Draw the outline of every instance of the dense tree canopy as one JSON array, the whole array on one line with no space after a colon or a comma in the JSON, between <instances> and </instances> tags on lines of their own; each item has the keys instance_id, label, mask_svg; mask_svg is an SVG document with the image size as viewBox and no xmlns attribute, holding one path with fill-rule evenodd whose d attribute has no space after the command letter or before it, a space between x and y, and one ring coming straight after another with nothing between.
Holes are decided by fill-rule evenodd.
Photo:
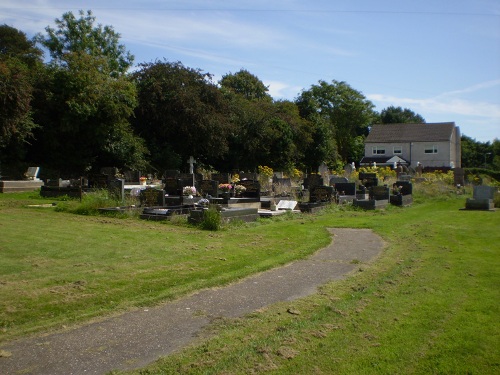
<instances>
[{"instance_id":1,"label":"dense tree canopy","mask_svg":"<svg viewBox=\"0 0 500 375\"><path fill-rule=\"evenodd\" d=\"M80 11L81 19L76 19L71 12L64 14L61 20L56 20L58 30L47 27L47 37L38 34L37 40L48 48L53 59L48 66L44 78L39 80L35 104L35 119L41 126L35 133L37 141L30 153L33 158L63 173L70 174L79 174L94 168L112 165L117 167L144 168L146 150L141 139L135 136L128 120L137 104L135 85L123 74L132 61L130 54L124 52L124 47L118 44L118 35L110 27L94 26L95 19L89 10L86 17Z\"/></svg>"},{"instance_id":2,"label":"dense tree canopy","mask_svg":"<svg viewBox=\"0 0 500 375\"><path fill-rule=\"evenodd\" d=\"M134 59L133 55L127 51L124 45L119 44L120 34L116 33L111 26L95 25L95 18L90 10L86 12L79 10L80 18L77 19L72 12L64 13L61 19L55 19L57 30L47 25L46 29L46 35L38 34L36 40L46 48L48 49L53 62L58 65L63 65L67 64L66 54L83 54L97 58L100 63L99 69L103 72L115 75L124 74L132 64Z\"/></svg>"},{"instance_id":3,"label":"dense tree canopy","mask_svg":"<svg viewBox=\"0 0 500 375\"><path fill-rule=\"evenodd\" d=\"M319 119L329 125L329 131L332 135L334 140L338 155L329 154L325 156L325 162L330 162L337 160L343 163L360 160L359 149L356 145L358 142L357 137L364 136L368 133L368 126L372 123L375 118L374 106L370 101L366 99L362 93L352 88L346 83L333 80L331 84L321 80L317 85L312 85L309 90L304 90L299 96L296 101L303 116L318 121Z\"/></svg>"},{"instance_id":4,"label":"dense tree canopy","mask_svg":"<svg viewBox=\"0 0 500 375\"><path fill-rule=\"evenodd\" d=\"M35 47L34 42L29 40L23 32L3 24L0 28L0 148L10 147L17 148L22 147L22 143L28 140L36 126L33 121L31 103L33 92L33 85L36 80L36 76L41 63L42 51Z\"/></svg>"},{"instance_id":5,"label":"dense tree canopy","mask_svg":"<svg viewBox=\"0 0 500 375\"><path fill-rule=\"evenodd\" d=\"M31 68L40 63L43 53L40 49L36 47L36 43L34 41L27 38L26 34L19 30L4 24L5 25L0 25L0 58L3 60L12 59L16 59L25 65Z\"/></svg>"},{"instance_id":6,"label":"dense tree canopy","mask_svg":"<svg viewBox=\"0 0 500 375\"><path fill-rule=\"evenodd\" d=\"M243 96L244 98L249 100L256 99L265 99L272 100L268 93L268 88L258 77L243 69L238 72L233 74L227 74L223 76L219 83L222 88Z\"/></svg>"},{"instance_id":7,"label":"dense tree canopy","mask_svg":"<svg viewBox=\"0 0 500 375\"><path fill-rule=\"evenodd\" d=\"M227 102L218 88L211 80L211 75L198 70L185 67L179 62L174 63L163 61L139 64L140 69L133 74L134 80L138 89L139 105L135 112L134 127L139 135L145 139L152 154L152 164L160 173L163 169L183 167L182 161L187 160L190 155L195 155L197 159L208 164L216 160L224 157L228 150L228 142L227 137L231 132L230 119Z\"/></svg>"},{"instance_id":8,"label":"dense tree canopy","mask_svg":"<svg viewBox=\"0 0 500 375\"><path fill-rule=\"evenodd\" d=\"M380 114L380 122L384 124L399 123L425 123L425 119L420 115L415 113L411 110L407 108L397 107L391 106L382 110Z\"/></svg>"}]
</instances>

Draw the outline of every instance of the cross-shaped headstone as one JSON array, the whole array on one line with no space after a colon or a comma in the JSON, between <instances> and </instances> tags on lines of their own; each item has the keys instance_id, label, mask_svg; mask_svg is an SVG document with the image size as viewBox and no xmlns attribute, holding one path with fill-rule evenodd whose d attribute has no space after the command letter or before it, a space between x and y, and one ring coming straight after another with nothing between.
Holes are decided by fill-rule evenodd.
<instances>
[{"instance_id":1,"label":"cross-shaped headstone","mask_svg":"<svg viewBox=\"0 0 500 375\"><path fill-rule=\"evenodd\" d=\"M192 157L194 156L190 156L187 162L190 166L190 170L189 173L192 174L194 173L194 165L196 162L196 160Z\"/></svg>"}]
</instances>

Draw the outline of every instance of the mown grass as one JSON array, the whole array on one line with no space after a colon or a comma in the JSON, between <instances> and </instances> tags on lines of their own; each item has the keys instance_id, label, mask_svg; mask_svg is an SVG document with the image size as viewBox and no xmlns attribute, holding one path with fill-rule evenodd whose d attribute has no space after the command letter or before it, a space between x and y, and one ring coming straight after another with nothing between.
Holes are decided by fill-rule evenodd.
<instances>
[{"instance_id":1,"label":"mown grass","mask_svg":"<svg viewBox=\"0 0 500 375\"><path fill-rule=\"evenodd\" d=\"M497 213L460 211L465 198L445 195L404 209L392 208L382 212L331 212L320 215L315 225L323 227L371 227L387 241L388 245L379 259L372 265L361 264L358 272L350 278L325 285L318 294L290 303L280 303L241 319L223 320L213 330L216 335L180 353L164 358L148 368L132 372L136 374L246 374L251 373L294 374L497 374L500 370L499 343L499 262L500 220Z\"/></svg>"},{"instance_id":2,"label":"mown grass","mask_svg":"<svg viewBox=\"0 0 500 375\"><path fill-rule=\"evenodd\" d=\"M239 319L223 319L214 324L197 344L134 373L141 374L236 374L259 373L282 374L310 373L321 374L495 374L500 372L499 339L499 267L500 220L497 212L459 211L465 204L465 196L456 196L453 191L441 187L436 191L415 191L415 204L409 208L391 207L383 211L365 212L334 207L319 214L285 218L216 232L206 232L194 228L126 219L76 216L47 209L25 208L26 201L0 200L0 308L3 340L73 322L77 322L176 297L198 288L218 285L307 255L329 242L327 227L371 228L388 243L381 256L372 264L358 263L359 269L347 279L326 284L315 295L296 301L277 304Z\"/></svg>"},{"instance_id":3,"label":"mown grass","mask_svg":"<svg viewBox=\"0 0 500 375\"><path fill-rule=\"evenodd\" d=\"M325 228L314 227L314 219L303 220L299 226L296 221L265 222L217 232L203 231L193 227L123 218L77 215L61 212L56 212L57 208L29 208L28 204L48 203L27 195L13 196L0 198L0 333L0 342L23 335L65 325L175 298L199 289L225 284L248 275L303 257L330 242Z\"/></svg>"}]
</instances>

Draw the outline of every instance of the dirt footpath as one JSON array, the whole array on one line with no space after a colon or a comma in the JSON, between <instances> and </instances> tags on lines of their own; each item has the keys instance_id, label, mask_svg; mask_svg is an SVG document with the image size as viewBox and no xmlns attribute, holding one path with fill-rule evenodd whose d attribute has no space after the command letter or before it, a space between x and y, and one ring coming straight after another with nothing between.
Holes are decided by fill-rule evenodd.
<instances>
[{"instance_id":1,"label":"dirt footpath","mask_svg":"<svg viewBox=\"0 0 500 375\"><path fill-rule=\"evenodd\" d=\"M305 259L249 277L237 283L220 288L204 290L197 293L163 305L131 312L99 322L89 324L62 332L29 339L24 339L5 344L0 349L0 374L45 374L49 375L90 374L104 374L114 369L124 370L143 367L159 358L183 347L193 341L201 330L217 317L238 317L279 301L289 301L315 293L318 287L330 281L343 278L350 272L359 267L358 261L364 263L371 262L383 248L383 240L368 229L330 229L333 243Z\"/></svg>"}]
</instances>

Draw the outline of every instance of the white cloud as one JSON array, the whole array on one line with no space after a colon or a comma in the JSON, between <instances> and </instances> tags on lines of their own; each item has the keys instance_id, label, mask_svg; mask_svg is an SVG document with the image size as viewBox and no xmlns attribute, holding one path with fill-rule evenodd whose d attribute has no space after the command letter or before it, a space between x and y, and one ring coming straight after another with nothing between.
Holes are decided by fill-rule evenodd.
<instances>
[{"instance_id":1,"label":"white cloud","mask_svg":"<svg viewBox=\"0 0 500 375\"><path fill-rule=\"evenodd\" d=\"M287 99L295 97L299 93L302 88L298 86L293 86L283 82L275 81L267 81L263 83L270 88L268 92L271 97L275 99Z\"/></svg>"},{"instance_id":2,"label":"white cloud","mask_svg":"<svg viewBox=\"0 0 500 375\"><path fill-rule=\"evenodd\" d=\"M500 105L490 103L454 98L447 99L443 94L436 97L420 99L410 98L404 98L380 94L371 94L366 97L372 101L383 104L383 106L398 106L410 108L412 110L418 112L441 114L448 113L452 118L454 114L458 115L473 116L491 118L496 118L500 120Z\"/></svg>"}]
</instances>

